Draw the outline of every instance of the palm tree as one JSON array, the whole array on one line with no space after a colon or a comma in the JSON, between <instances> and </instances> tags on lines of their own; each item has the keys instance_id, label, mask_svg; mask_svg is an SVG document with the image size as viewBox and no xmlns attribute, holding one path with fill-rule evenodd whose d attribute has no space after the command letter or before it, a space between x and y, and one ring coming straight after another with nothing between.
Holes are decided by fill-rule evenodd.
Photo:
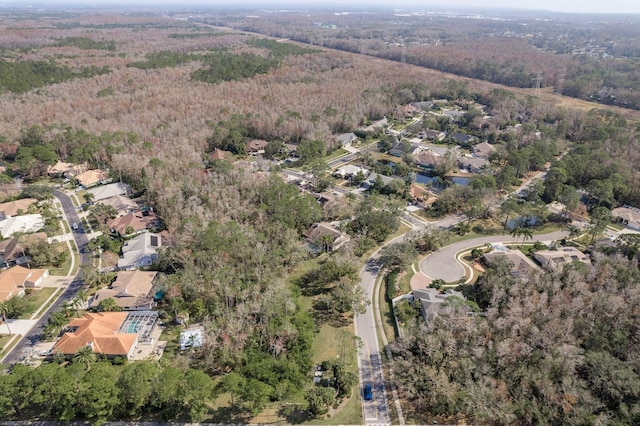
<instances>
[{"instance_id":1,"label":"palm tree","mask_svg":"<svg viewBox=\"0 0 640 426\"><path fill-rule=\"evenodd\" d=\"M63 302L60 308L60 312L67 318L71 317L73 304L69 302L65 301L66 302Z\"/></svg>"},{"instance_id":2,"label":"palm tree","mask_svg":"<svg viewBox=\"0 0 640 426\"><path fill-rule=\"evenodd\" d=\"M522 228L521 233L521 234L523 237L523 243L528 239L532 239L533 234L531 229L524 227L526 228Z\"/></svg>"},{"instance_id":3,"label":"palm tree","mask_svg":"<svg viewBox=\"0 0 640 426\"><path fill-rule=\"evenodd\" d=\"M98 310L102 312L117 312L121 310L121 308L113 298L106 298L108 299L103 299L98 305Z\"/></svg>"},{"instance_id":4,"label":"palm tree","mask_svg":"<svg viewBox=\"0 0 640 426\"><path fill-rule=\"evenodd\" d=\"M333 248L334 238L331 234L326 234L321 237L321 243L322 247L325 252L331 252Z\"/></svg>"},{"instance_id":5,"label":"palm tree","mask_svg":"<svg viewBox=\"0 0 640 426\"><path fill-rule=\"evenodd\" d=\"M523 228L519 226L516 226L511 230L510 234L513 238L516 243L518 238L521 234L522 236L522 230Z\"/></svg>"},{"instance_id":6,"label":"palm tree","mask_svg":"<svg viewBox=\"0 0 640 426\"><path fill-rule=\"evenodd\" d=\"M93 351L92 347L89 345L79 349L73 357L73 363L84 363L88 371L92 363L96 361L96 355Z\"/></svg>"},{"instance_id":7,"label":"palm tree","mask_svg":"<svg viewBox=\"0 0 640 426\"><path fill-rule=\"evenodd\" d=\"M9 308L6 302L0 302L0 316L2 317L3 321L6 325L10 336L12 335L12 333L10 329L8 321L7 316L9 312Z\"/></svg>"}]
</instances>

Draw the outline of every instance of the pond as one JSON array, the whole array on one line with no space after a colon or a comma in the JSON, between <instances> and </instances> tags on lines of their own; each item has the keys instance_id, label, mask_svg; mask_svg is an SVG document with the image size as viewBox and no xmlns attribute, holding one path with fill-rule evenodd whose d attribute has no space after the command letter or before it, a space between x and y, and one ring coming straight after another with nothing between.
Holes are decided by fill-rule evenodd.
<instances>
[{"instance_id":1,"label":"pond","mask_svg":"<svg viewBox=\"0 0 640 426\"><path fill-rule=\"evenodd\" d=\"M423 173L417 173L416 176L415 181L422 184L426 185L430 185L437 189L441 189L449 185L443 183L441 179L435 176L431 176L427 174ZM470 178L468 177L448 176L444 178L448 184L452 184L457 185L466 186L469 184Z\"/></svg>"}]
</instances>

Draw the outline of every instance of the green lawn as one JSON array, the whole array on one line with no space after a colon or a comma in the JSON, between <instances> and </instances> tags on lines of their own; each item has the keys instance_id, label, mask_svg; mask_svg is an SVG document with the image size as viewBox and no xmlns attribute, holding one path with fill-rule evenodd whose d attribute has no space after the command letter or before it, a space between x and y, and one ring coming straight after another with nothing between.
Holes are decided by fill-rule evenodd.
<instances>
[{"instance_id":1,"label":"green lawn","mask_svg":"<svg viewBox=\"0 0 640 426\"><path fill-rule=\"evenodd\" d=\"M398 288L400 288L403 294L407 294L412 291L410 283L411 280L415 274L410 265L402 276L400 280L398 280L396 284ZM424 256L419 256L422 257Z\"/></svg>"},{"instance_id":2,"label":"green lawn","mask_svg":"<svg viewBox=\"0 0 640 426\"><path fill-rule=\"evenodd\" d=\"M386 293L385 284L380 284L378 294L379 301L380 315L385 335L389 343L395 341L397 333L395 326L395 323L391 309L390 303L386 299Z\"/></svg>"},{"instance_id":3,"label":"green lawn","mask_svg":"<svg viewBox=\"0 0 640 426\"><path fill-rule=\"evenodd\" d=\"M8 344L11 339L12 336L6 335L0 335L0 356L4 355L6 353L12 349L19 341L20 340L16 339L10 344Z\"/></svg>"},{"instance_id":4,"label":"green lawn","mask_svg":"<svg viewBox=\"0 0 640 426\"><path fill-rule=\"evenodd\" d=\"M349 153L350 152L343 148L339 148L323 158L324 161L328 162Z\"/></svg>"},{"instance_id":5,"label":"green lawn","mask_svg":"<svg viewBox=\"0 0 640 426\"><path fill-rule=\"evenodd\" d=\"M38 290L34 290L30 295L25 295L24 299L27 303L27 309L24 314L20 316L20 319L29 319L33 313L35 313L45 302L48 298L59 290L58 288L50 287L43 287Z\"/></svg>"}]
</instances>

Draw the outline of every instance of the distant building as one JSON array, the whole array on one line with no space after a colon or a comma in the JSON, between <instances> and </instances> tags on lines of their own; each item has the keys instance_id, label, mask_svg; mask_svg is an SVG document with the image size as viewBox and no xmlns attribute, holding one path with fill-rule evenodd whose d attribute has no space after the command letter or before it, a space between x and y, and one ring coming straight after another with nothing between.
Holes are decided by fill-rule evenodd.
<instances>
[{"instance_id":1,"label":"distant building","mask_svg":"<svg viewBox=\"0 0 640 426\"><path fill-rule=\"evenodd\" d=\"M540 263L543 268L549 271L555 271L561 269L562 266L573 262L579 262L587 264L591 264L590 258L575 247L562 247L556 250L540 250L534 253L533 258Z\"/></svg>"}]
</instances>

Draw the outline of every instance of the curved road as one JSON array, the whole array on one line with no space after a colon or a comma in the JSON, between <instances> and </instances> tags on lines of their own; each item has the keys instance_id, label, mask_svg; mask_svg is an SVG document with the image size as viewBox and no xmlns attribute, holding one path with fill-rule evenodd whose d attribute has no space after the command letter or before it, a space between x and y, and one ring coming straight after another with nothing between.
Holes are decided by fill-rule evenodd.
<instances>
[{"instance_id":1,"label":"curved road","mask_svg":"<svg viewBox=\"0 0 640 426\"><path fill-rule=\"evenodd\" d=\"M73 280L58 299L53 302L49 308L40 318L29 332L21 338L21 339L6 356L2 362L6 365L11 365L21 361L26 349L33 346L41 337L41 333L48 320L51 313L57 311L63 303L72 300L76 294L84 285L80 268ZM63 209L63 215L69 223L81 223L71 199L61 191L56 190L52 193L61 202ZM81 225L79 229L73 232L73 236L77 246L80 250L81 264L91 263L90 253L84 253L84 249L88 241L87 235L84 232Z\"/></svg>"},{"instance_id":2,"label":"curved road","mask_svg":"<svg viewBox=\"0 0 640 426\"><path fill-rule=\"evenodd\" d=\"M447 282L455 282L465 277L466 273L465 269L461 263L457 261L456 254L460 251L489 243L508 242L515 240L509 235L495 235L490 236L461 241L442 248L439 251L431 253L420 261L420 269L424 274L433 279L442 279ZM559 231L551 233L538 235L534 235L532 241L549 241L561 239L568 235L568 231Z\"/></svg>"}]
</instances>

